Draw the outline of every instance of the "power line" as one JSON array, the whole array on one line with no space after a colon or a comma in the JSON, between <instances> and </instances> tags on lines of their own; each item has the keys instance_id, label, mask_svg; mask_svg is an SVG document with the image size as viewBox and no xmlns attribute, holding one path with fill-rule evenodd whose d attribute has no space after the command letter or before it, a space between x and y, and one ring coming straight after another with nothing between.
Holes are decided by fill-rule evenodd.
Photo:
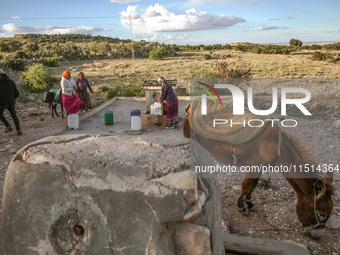
<instances>
[{"instance_id":1,"label":"power line","mask_svg":"<svg viewBox=\"0 0 340 255\"><path fill-rule=\"evenodd\" d=\"M38 20L55 19L107 19L118 18L122 18L119 16L109 16L105 17L105 16L103 17L57 17L39 18L28 18L30 17L24 18L17 18L13 17L9 18L0 18L0 19L13 20L22 20L20 19L29 20Z\"/></svg>"}]
</instances>

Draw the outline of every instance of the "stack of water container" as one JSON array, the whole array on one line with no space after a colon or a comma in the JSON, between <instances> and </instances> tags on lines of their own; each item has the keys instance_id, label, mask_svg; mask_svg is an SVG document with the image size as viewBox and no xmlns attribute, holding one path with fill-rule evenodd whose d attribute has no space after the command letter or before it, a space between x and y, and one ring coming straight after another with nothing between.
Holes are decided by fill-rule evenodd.
<instances>
[{"instance_id":1,"label":"stack of water container","mask_svg":"<svg viewBox=\"0 0 340 255\"><path fill-rule=\"evenodd\" d=\"M131 112L130 110L131 126L131 130L141 130L142 128L142 123L141 114L140 110L132 110Z\"/></svg>"},{"instance_id":2,"label":"stack of water container","mask_svg":"<svg viewBox=\"0 0 340 255\"><path fill-rule=\"evenodd\" d=\"M79 115L77 114L69 114L68 117L68 129L78 129L79 127Z\"/></svg>"}]
</instances>

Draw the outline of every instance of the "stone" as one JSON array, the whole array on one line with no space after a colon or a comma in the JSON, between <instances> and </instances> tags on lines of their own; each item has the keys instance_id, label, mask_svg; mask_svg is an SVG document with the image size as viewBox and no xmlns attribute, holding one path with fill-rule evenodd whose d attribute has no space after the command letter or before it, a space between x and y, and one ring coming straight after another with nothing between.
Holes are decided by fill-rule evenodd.
<instances>
[{"instance_id":1,"label":"stone","mask_svg":"<svg viewBox=\"0 0 340 255\"><path fill-rule=\"evenodd\" d=\"M2 219L0 223L0 254L33 254L77 254L90 255L94 254L139 255L174 255L182 252L175 244L174 237L188 213L195 212L190 222L197 233L208 236L210 252L205 254L221 255L223 250L221 232L221 201L217 179L205 179L200 177L197 182L198 200L193 203L188 202L184 196L184 189L192 190L195 185L189 170L183 169L181 163L189 157L174 151L172 147L165 147L161 153L157 147L135 143L136 139L117 136L83 135L49 137L30 144L19 150L10 163L5 179ZM171 180L175 176L180 177L182 185L168 186L153 180L153 170L152 155L157 155L158 162L165 162L170 153L177 156L179 161L171 162L171 168L175 171L159 177L164 179L169 175ZM162 138L165 144L172 144L172 138ZM198 242L200 234L193 239L194 244ZM193 244L192 249L197 249Z\"/></svg>"},{"instance_id":2,"label":"stone","mask_svg":"<svg viewBox=\"0 0 340 255\"><path fill-rule=\"evenodd\" d=\"M185 190L195 189L195 179L190 177L191 171L187 170L182 172L176 173L171 173L161 177L162 178L151 180L160 183L169 187L174 188Z\"/></svg>"},{"instance_id":3,"label":"stone","mask_svg":"<svg viewBox=\"0 0 340 255\"><path fill-rule=\"evenodd\" d=\"M175 249L176 255L211 255L210 233L209 229L203 226L187 223L177 223L174 237Z\"/></svg>"},{"instance_id":4,"label":"stone","mask_svg":"<svg viewBox=\"0 0 340 255\"><path fill-rule=\"evenodd\" d=\"M223 243L225 248L227 252L242 254L250 254L273 255L271 254L280 255L292 255L290 254L299 255L310 255L307 248L304 245L293 242L285 242L274 240L269 240L259 239L251 237L246 237L238 235L230 234L223 234Z\"/></svg>"},{"instance_id":5,"label":"stone","mask_svg":"<svg viewBox=\"0 0 340 255\"><path fill-rule=\"evenodd\" d=\"M340 216L334 215L335 214L331 215L326 224L326 227L334 229L340 229Z\"/></svg>"},{"instance_id":6,"label":"stone","mask_svg":"<svg viewBox=\"0 0 340 255\"><path fill-rule=\"evenodd\" d=\"M174 138L170 139L162 137L138 137L136 141L136 143L145 145L152 146L159 148L175 148L183 146L188 146L189 144L189 139L187 138Z\"/></svg>"},{"instance_id":7,"label":"stone","mask_svg":"<svg viewBox=\"0 0 340 255\"><path fill-rule=\"evenodd\" d=\"M340 128L340 120L338 120L333 123L336 128Z\"/></svg>"}]
</instances>

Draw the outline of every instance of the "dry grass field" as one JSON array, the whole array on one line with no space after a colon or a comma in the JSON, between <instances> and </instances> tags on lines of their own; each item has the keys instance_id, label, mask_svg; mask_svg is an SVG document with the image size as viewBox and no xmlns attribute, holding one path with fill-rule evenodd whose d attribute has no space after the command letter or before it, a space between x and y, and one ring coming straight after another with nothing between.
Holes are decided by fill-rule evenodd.
<instances>
[{"instance_id":1,"label":"dry grass field","mask_svg":"<svg viewBox=\"0 0 340 255\"><path fill-rule=\"evenodd\" d=\"M135 77L137 79L145 76L149 71L148 78L155 78L162 75L166 78L176 78L180 84L188 86L190 78L195 77L204 77L203 72L210 70L213 63L218 60L231 61L226 56L229 54L243 57L243 61L251 64L252 71L251 72L253 78L301 78L305 77L312 78L318 77L329 78L340 77L340 58L337 52L332 52L337 55L334 62L324 61L312 61L311 56L314 51L304 51L294 52L289 55L267 54L258 54L247 52L243 52L226 50L224 51L214 51L211 55L213 59L207 60L202 56L210 52L182 52L173 57L169 57L164 60L136 59L134 62L130 58L83 61L66 63L56 68L52 68L56 77L60 77L62 72L66 69L70 69L74 77L78 71L83 71L88 79L92 81L97 86L108 85L117 80L116 74L120 75L123 79Z\"/></svg>"}]
</instances>

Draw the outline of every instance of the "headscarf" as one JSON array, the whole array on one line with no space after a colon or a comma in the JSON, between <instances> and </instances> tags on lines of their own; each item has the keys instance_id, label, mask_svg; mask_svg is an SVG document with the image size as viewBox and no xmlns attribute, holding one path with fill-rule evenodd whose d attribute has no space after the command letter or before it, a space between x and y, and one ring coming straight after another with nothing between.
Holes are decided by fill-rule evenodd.
<instances>
[{"instance_id":1,"label":"headscarf","mask_svg":"<svg viewBox=\"0 0 340 255\"><path fill-rule=\"evenodd\" d=\"M63 77L67 78L70 73L71 72L67 70L63 72L62 75Z\"/></svg>"},{"instance_id":2,"label":"headscarf","mask_svg":"<svg viewBox=\"0 0 340 255\"><path fill-rule=\"evenodd\" d=\"M159 77L157 81L159 82L160 80L162 83L162 85L165 81L164 77Z\"/></svg>"}]
</instances>

